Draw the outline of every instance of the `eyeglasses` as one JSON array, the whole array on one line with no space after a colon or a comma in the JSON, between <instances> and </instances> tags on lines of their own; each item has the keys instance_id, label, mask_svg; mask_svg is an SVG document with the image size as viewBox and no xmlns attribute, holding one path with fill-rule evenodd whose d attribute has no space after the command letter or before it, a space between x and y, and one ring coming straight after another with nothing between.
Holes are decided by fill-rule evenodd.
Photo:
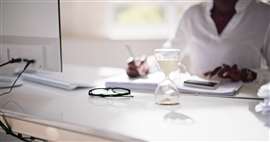
<instances>
[{"instance_id":1,"label":"eyeglasses","mask_svg":"<svg viewBox=\"0 0 270 142\"><path fill-rule=\"evenodd\" d=\"M107 97L134 97L131 95L130 94L131 91L129 89L125 88L113 87L115 88L94 88L89 90L88 95L91 96Z\"/></svg>"}]
</instances>

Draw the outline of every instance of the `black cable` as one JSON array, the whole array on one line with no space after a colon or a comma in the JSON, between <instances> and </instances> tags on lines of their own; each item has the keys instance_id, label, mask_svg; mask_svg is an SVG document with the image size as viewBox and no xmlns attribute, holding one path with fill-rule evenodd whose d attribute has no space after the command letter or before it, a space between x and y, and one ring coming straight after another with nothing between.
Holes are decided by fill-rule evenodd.
<instances>
[{"instance_id":1,"label":"black cable","mask_svg":"<svg viewBox=\"0 0 270 142\"><path fill-rule=\"evenodd\" d=\"M1 120L0 122L0 125L5 132L8 133L9 131L9 130L4 124Z\"/></svg>"},{"instance_id":2,"label":"black cable","mask_svg":"<svg viewBox=\"0 0 270 142\"><path fill-rule=\"evenodd\" d=\"M21 76L26 70L29 66L31 64L35 63L35 60L24 59L18 58L14 58L16 59L12 59L0 65L0 67L10 64L15 63L26 62L26 64L23 69L17 76L16 78L12 84L12 85L7 92L1 93L0 96L6 95L12 92L13 89L16 83ZM13 136L25 142L32 142L37 139L38 140L43 140L41 139L40 139L32 137L23 137L22 134L19 133L17 134L12 131L11 127L8 123L4 115L3 118L5 122L4 124L0 119L0 125L2 129L6 132L6 134Z\"/></svg>"},{"instance_id":3,"label":"black cable","mask_svg":"<svg viewBox=\"0 0 270 142\"><path fill-rule=\"evenodd\" d=\"M19 63L23 61L23 59L19 58L12 58L12 59L4 63L0 64L0 67L10 64L15 63Z\"/></svg>"},{"instance_id":4,"label":"black cable","mask_svg":"<svg viewBox=\"0 0 270 142\"><path fill-rule=\"evenodd\" d=\"M22 137L24 136L20 133L17 133L17 134L14 132L13 131L10 125L9 125L5 116L3 116L4 122L6 123L3 123L0 119L0 125L7 135L10 135L25 142L32 142L36 140L43 141L45 142L46 140L38 138L32 137L33 136L26 137Z\"/></svg>"},{"instance_id":5,"label":"black cable","mask_svg":"<svg viewBox=\"0 0 270 142\"><path fill-rule=\"evenodd\" d=\"M7 135L10 135L19 139L25 142L32 142L32 139L31 141L26 139L27 138L23 138L21 134L15 134L12 130L5 117L3 115L3 118L5 122L5 125L0 119L0 125L4 131L5 131Z\"/></svg>"},{"instance_id":6,"label":"black cable","mask_svg":"<svg viewBox=\"0 0 270 142\"><path fill-rule=\"evenodd\" d=\"M16 83L21 76L29 66L29 65L34 63L35 61L36 60L21 59L20 60L18 59L16 60L15 58L14 60L10 60L9 64L10 63L14 63L20 61L26 62L26 64L23 69L18 75L15 80L12 84L12 85L7 92L4 92L0 94L0 97L8 94L11 93Z\"/></svg>"}]
</instances>

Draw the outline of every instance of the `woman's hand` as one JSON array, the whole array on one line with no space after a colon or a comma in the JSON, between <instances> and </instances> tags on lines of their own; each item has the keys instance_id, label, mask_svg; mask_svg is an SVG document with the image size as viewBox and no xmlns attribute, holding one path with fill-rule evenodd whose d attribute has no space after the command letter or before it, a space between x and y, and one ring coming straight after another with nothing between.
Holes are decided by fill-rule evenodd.
<instances>
[{"instance_id":1,"label":"woman's hand","mask_svg":"<svg viewBox=\"0 0 270 142\"><path fill-rule=\"evenodd\" d=\"M149 72L149 67L146 61L147 59L148 58L136 59L135 60L132 58L130 58L128 62L128 66L126 71L128 76L131 78L136 78L146 76Z\"/></svg>"},{"instance_id":2,"label":"woman's hand","mask_svg":"<svg viewBox=\"0 0 270 142\"><path fill-rule=\"evenodd\" d=\"M204 73L205 76L211 78L215 76L222 79L229 79L234 82L238 81L249 82L254 81L257 77L257 73L249 69L244 68L242 69L238 68L238 66L236 65L230 66L225 64L222 66L220 66L211 71Z\"/></svg>"}]
</instances>

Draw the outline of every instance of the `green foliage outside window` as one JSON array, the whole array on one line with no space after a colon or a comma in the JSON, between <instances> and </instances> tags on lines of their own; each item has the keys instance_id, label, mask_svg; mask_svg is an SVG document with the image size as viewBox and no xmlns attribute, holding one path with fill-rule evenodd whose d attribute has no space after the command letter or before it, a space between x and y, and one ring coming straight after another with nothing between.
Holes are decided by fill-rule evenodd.
<instances>
[{"instance_id":1,"label":"green foliage outside window","mask_svg":"<svg viewBox=\"0 0 270 142\"><path fill-rule=\"evenodd\" d=\"M165 9L159 6L121 6L123 7L118 7L116 12L115 19L116 22L121 25L130 25L128 26L137 25L157 25L161 24L165 22Z\"/></svg>"}]
</instances>

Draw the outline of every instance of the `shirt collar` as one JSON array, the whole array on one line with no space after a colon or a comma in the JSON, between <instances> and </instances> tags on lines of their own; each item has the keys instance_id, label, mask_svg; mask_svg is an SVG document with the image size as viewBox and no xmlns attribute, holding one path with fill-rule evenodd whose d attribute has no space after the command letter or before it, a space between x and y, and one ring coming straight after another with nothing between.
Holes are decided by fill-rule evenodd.
<instances>
[{"instance_id":1,"label":"shirt collar","mask_svg":"<svg viewBox=\"0 0 270 142\"><path fill-rule=\"evenodd\" d=\"M236 12L238 13L245 10L250 4L253 0L238 0L237 4L236 5ZM206 4L207 11L210 12L212 10L213 6L214 0L209 0L211 1L208 0Z\"/></svg>"}]
</instances>

